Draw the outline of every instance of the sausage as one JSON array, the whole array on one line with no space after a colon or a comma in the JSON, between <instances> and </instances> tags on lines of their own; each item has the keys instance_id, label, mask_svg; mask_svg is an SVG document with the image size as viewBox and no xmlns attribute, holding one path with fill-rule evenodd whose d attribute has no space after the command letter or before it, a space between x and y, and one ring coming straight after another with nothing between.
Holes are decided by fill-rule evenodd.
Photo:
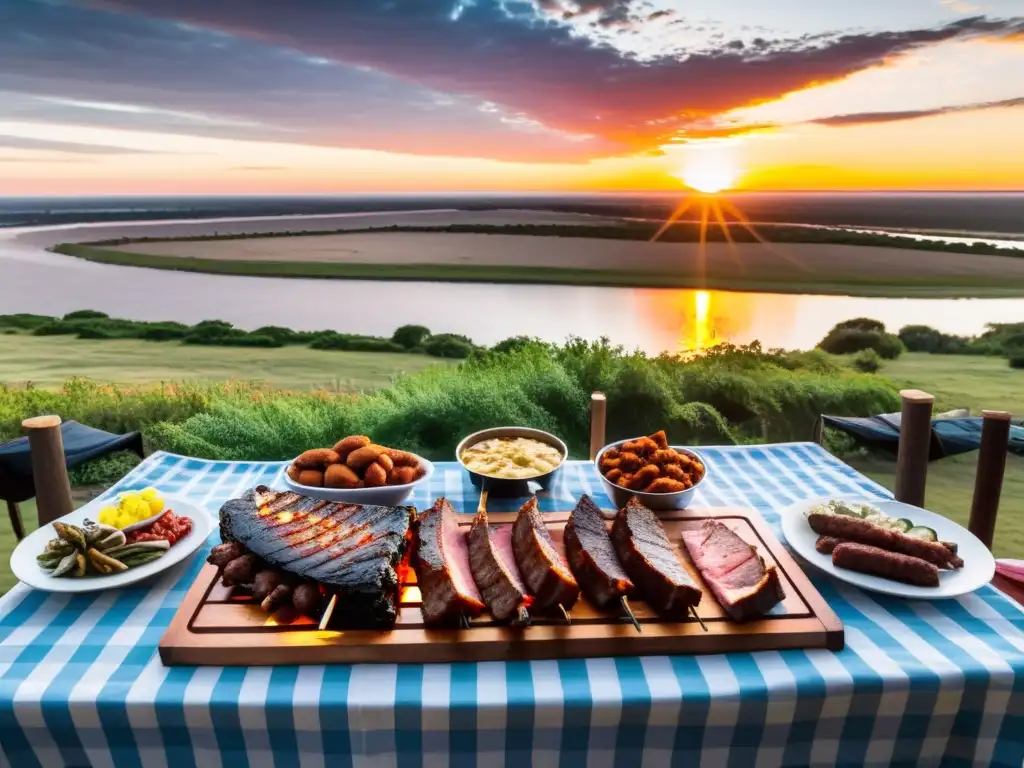
<instances>
[{"instance_id":1,"label":"sausage","mask_svg":"<svg viewBox=\"0 0 1024 768\"><path fill-rule=\"evenodd\" d=\"M245 554L245 548L239 542L228 542L213 547L207 558L207 562L218 567L223 567L233 560Z\"/></svg>"},{"instance_id":2,"label":"sausage","mask_svg":"<svg viewBox=\"0 0 1024 768\"><path fill-rule=\"evenodd\" d=\"M317 584L310 582L303 582L294 588L292 596L292 603L298 613L304 615L315 618L318 612L320 601L320 590Z\"/></svg>"},{"instance_id":3,"label":"sausage","mask_svg":"<svg viewBox=\"0 0 1024 768\"><path fill-rule=\"evenodd\" d=\"M261 608L270 614L291 601L293 590L293 585L286 583L277 585L274 589L261 603Z\"/></svg>"},{"instance_id":4,"label":"sausage","mask_svg":"<svg viewBox=\"0 0 1024 768\"><path fill-rule=\"evenodd\" d=\"M256 569L257 559L254 555L248 554L236 558L227 563L223 570L223 577L222 582L224 586L232 586L252 583L253 578Z\"/></svg>"},{"instance_id":5,"label":"sausage","mask_svg":"<svg viewBox=\"0 0 1024 768\"><path fill-rule=\"evenodd\" d=\"M275 569L266 569L257 573L254 580L253 595L253 601L262 603L282 582L282 575L280 571Z\"/></svg>"},{"instance_id":6,"label":"sausage","mask_svg":"<svg viewBox=\"0 0 1024 768\"><path fill-rule=\"evenodd\" d=\"M816 551L823 554L832 554L835 548L841 541L841 540L835 537L827 536L819 536L815 544Z\"/></svg>"},{"instance_id":7,"label":"sausage","mask_svg":"<svg viewBox=\"0 0 1024 768\"><path fill-rule=\"evenodd\" d=\"M914 538L855 517L825 513L814 512L808 515L808 522L812 530L820 535L829 536L869 545L893 552L900 553L925 560L939 567L957 569L963 566L964 561L940 543Z\"/></svg>"},{"instance_id":8,"label":"sausage","mask_svg":"<svg viewBox=\"0 0 1024 768\"><path fill-rule=\"evenodd\" d=\"M832 561L835 566L900 582L923 587L939 587L939 570L935 565L922 559L900 553L892 552L868 545L854 542L839 542L832 551Z\"/></svg>"}]
</instances>

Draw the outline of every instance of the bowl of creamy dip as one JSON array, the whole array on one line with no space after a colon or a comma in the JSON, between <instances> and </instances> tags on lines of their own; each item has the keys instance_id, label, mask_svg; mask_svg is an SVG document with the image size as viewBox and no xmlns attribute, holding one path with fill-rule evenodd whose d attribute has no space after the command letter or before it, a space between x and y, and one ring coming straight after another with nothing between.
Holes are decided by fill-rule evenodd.
<instances>
[{"instance_id":1,"label":"bowl of creamy dip","mask_svg":"<svg viewBox=\"0 0 1024 768\"><path fill-rule=\"evenodd\" d=\"M495 496L528 496L539 490L548 489L567 458L567 447L558 437L538 429L508 426L488 429L473 433L464 438L456 448L456 458L469 474L473 485Z\"/></svg>"}]
</instances>

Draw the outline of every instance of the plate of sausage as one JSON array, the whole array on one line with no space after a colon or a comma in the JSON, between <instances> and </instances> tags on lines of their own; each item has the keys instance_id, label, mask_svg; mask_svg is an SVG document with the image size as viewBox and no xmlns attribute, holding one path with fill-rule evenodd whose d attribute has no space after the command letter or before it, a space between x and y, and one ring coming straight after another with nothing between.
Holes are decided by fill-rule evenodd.
<instances>
[{"instance_id":1,"label":"plate of sausage","mask_svg":"<svg viewBox=\"0 0 1024 768\"><path fill-rule=\"evenodd\" d=\"M870 591L909 598L938 599L955 597L973 592L991 581L995 571L995 562L991 553L980 540L960 525L936 513L896 501L827 498L798 502L782 512L782 529L789 546L810 564L838 579Z\"/></svg>"}]
</instances>

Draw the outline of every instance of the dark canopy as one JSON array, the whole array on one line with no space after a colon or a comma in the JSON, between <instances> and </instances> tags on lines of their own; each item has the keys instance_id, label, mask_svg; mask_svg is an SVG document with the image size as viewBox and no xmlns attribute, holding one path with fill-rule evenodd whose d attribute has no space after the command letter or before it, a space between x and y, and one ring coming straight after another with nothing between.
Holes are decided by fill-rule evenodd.
<instances>
[{"instance_id":1,"label":"dark canopy","mask_svg":"<svg viewBox=\"0 0 1024 768\"><path fill-rule=\"evenodd\" d=\"M61 424L61 430L66 462L69 469L91 460L119 450L130 450L143 457L142 435L136 431L125 435L117 435L87 426L74 421L68 421ZM36 496L27 437L21 437L0 446L0 499L15 502L24 501Z\"/></svg>"},{"instance_id":2,"label":"dark canopy","mask_svg":"<svg viewBox=\"0 0 1024 768\"><path fill-rule=\"evenodd\" d=\"M896 454L900 432L901 414L896 413L863 418L828 416L821 417L825 426L838 429L852 436L859 444L869 448ZM932 434L929 459L934 460L979 449L980 443L982 417L964 417L932 420ZM1024 422L1016 421L1011 424L1009 444L1009 452L1024 456Z\"/></svg>"}]
</instances>

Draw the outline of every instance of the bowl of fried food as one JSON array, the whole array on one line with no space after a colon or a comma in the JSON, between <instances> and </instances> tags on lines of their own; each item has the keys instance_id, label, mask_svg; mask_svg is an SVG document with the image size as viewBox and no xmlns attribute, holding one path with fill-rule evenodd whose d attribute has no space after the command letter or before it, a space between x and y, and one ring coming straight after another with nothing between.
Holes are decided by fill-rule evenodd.
<instances>
[{"instance_id":1,"label":"bowl of fried food","mask_svg":"<svg viewBox=\"0 0 1024 768\"><path fill-rule=\"evenodd\" d=\"M633 496L652 510L668 510L683 509L688 506L697 488L707 475L706 463L699 453L688 448L670 446L663 430L649 436L620 441L604 446L596 457L595 464L608 495L620 509Z\"/></svg>"},{"instance_id":2,"label":"bowl of fried food","mask_svg":"<svg viewBox=\"0 0 1024 768\"><path fill-rule=\"evenodd\" d=\"M409 497L417 485L428 481L435 468L430 462L415 454L373 443L370 437L363 435L351 435L340 440L331 448L320 448L308 450L296 458L287 469L285 483L290 490L309 497L332 501L389 506L399 506Z\"/></svg>"}]
</instances>

